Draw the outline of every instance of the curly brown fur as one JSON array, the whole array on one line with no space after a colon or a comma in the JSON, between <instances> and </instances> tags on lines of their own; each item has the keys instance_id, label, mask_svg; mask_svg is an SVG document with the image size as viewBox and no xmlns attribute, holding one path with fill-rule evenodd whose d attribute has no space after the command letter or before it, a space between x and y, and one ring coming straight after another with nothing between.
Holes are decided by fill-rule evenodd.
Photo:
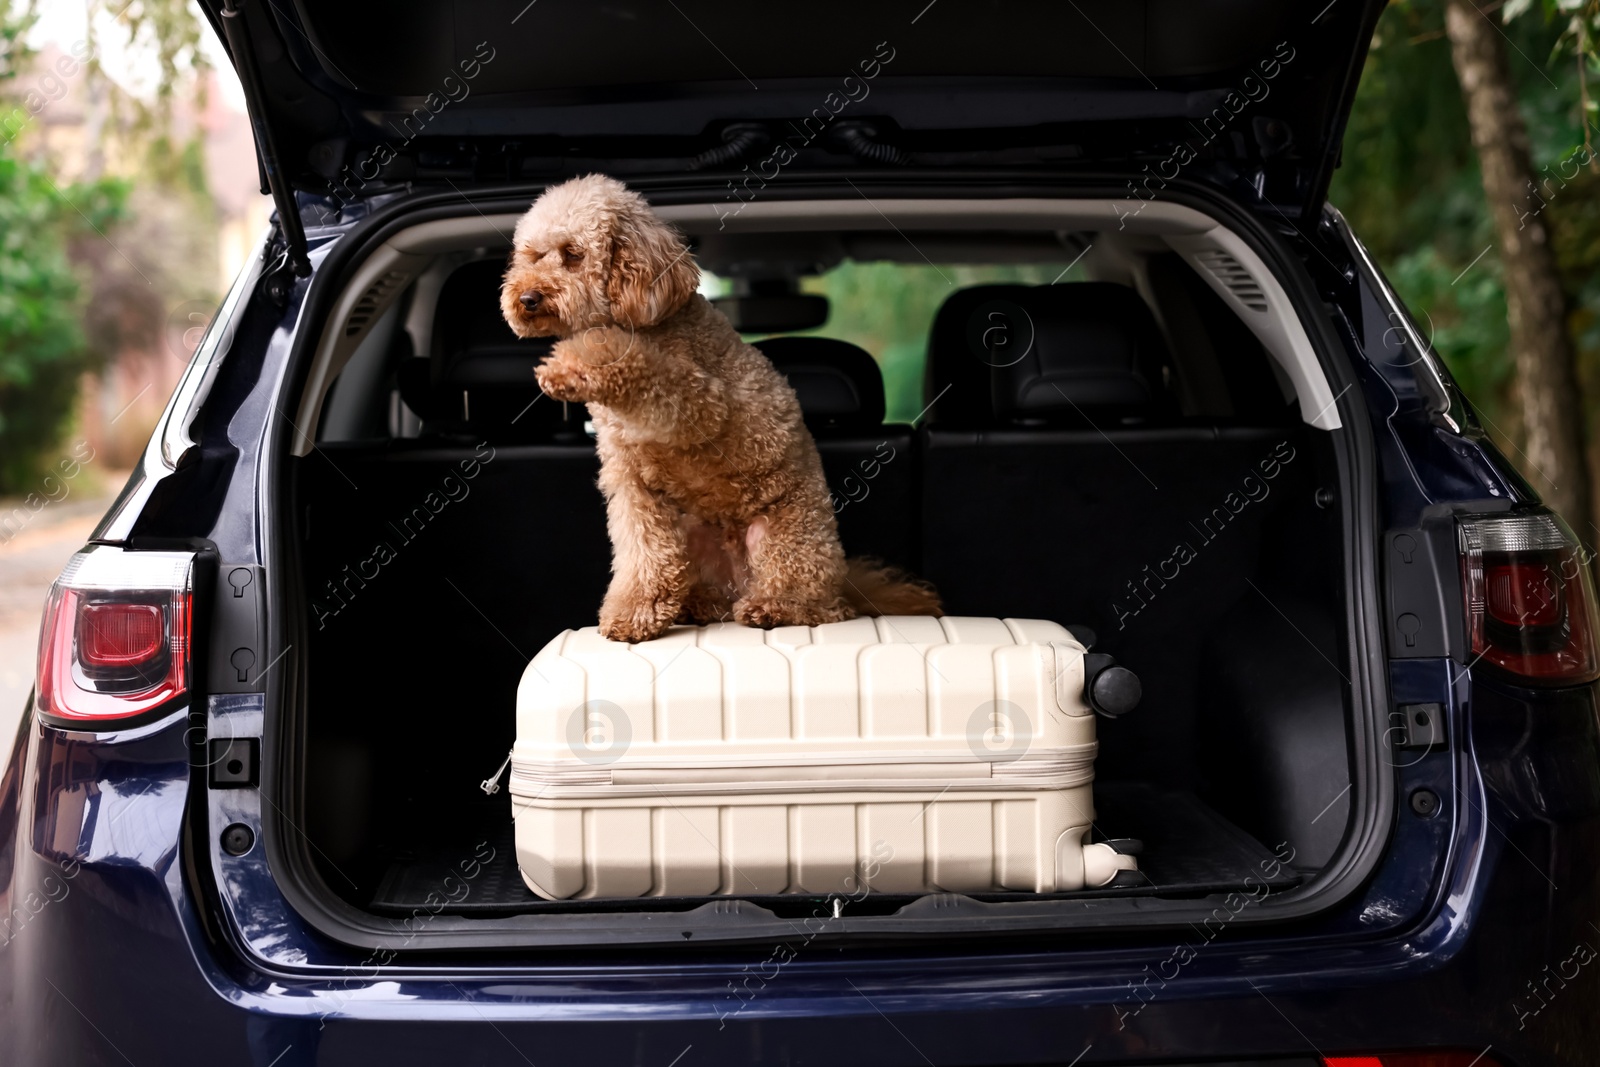
<instances>
[{"instance_id":1,"label":"curly brown fur","mask_svg":"<svg viewBox=\"0 0 1600 1067\"><path fill-rule=\"evenodd\" d=\"M611 178L592 174L546 190L519 222L501 294L503 316L519 337L554 336L560 339L536 372L542 390L554 399L586 403L595 427L613 556L613 578L600 611L600 630L610 639L634 642L656 637L677 621L709 622L730 618L753 626L814 625L869 614L939 614L938 597L929 586L877 564L845 560L818 454L790 385L758 350L742 341L727 319L696 292L699 270L679 235L655 216L642 198Z\"/></svg>"}]
</instances>

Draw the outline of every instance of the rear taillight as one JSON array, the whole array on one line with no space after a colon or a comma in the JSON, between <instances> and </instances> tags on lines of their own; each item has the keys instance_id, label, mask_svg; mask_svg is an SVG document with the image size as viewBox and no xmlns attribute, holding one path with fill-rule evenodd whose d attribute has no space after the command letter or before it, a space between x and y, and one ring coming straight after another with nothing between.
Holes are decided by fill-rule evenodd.
<instances>
[{"instance_id":1,"label":"rear taillight","mask_svg":"<svg viewBox=\"0 0 1600 1067\"><path fill-rule=\"evenodd\" d=\"M184 694L189 685L193 554L185 552L132 552L108 546L93 546L75 555L49 591L40 635L36 705L44 719L76 723L125 719L158 709Z\"/></svg>"},{"instance_id":2,"label":"rear taillight","mask_svg":"<svg viewBox=\"0 0 1600 1067\"><path fill-rule=\"evenodd\" d=\"M1480 1052L1462 1051L1416 1051L1396 1053L1338 1056L1323 1056L1323 1067L1500 1067L1500 1061L1489 1055L1489 1049Z\"/></svg>"},{"instance_id":3,"label":"rear taillight","mask_svg":"<svg viewBox=\"0 0 1600 1067\"><path fill-rule=\"evenodd\" d=\"M1565 524L1555 514L1539 512L1527 514L1465 517L1459 523L1459 540L1471 662L1487 662L1526 681L1542 684L1577 684L1600 678L1600 654L1596 647L1597 602L1585 552Z\"/></svg>"}]
</instances>

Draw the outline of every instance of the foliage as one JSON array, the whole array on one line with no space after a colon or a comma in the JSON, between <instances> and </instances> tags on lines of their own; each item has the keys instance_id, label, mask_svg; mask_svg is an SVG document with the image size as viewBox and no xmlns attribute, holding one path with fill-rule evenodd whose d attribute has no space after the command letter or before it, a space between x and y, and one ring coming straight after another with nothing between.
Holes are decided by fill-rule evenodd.
<instances>
[{"instance_id":1,"label":"foliage","mask_svg":"<svg viewBox=\"0 0 1600 1067\"><path fill-rule=\"evenodd\" d=\"M84 134L90 139L86 179L72 185L52 174L52 161L23 162L13 127L0 148L0 493L27 489L69 425L81 378L132 352L159 352L168 308L182 301L212 297L215 210L206 188L199 140L175 145L169 131L174 94L186 71L204 68L198 18L187 0L115 0L107 8L91 2L86 70L89 110L111 120L108 126L91 117ZM116 90L99 66L95 24L114 19L132 51L154 55L157 74L148 100ZM0 0L0 114L13 112L10 98L30 55L24 40L34 20L31 8ZM100 177L101 145L109 134L126 139L135 168L132 176Z\"/></svg>"},{"instance_id":2,"label":"foliage","mask_svg":"<svg viewBox=\"0 0 1600 1067\"><path fill-rule=\"evenodd\" d=\"M1456 379L1469 396L1485 400L1476 406L1491 432L1510 437L1506 430L1515 424L1502 402L1511 384L1513 367L1507 355L1508 334L1504 288L1497 265L1480 261L1474 269L1463 271L1457 262L1446 262L1435 246L1426 246L1398 257L1390 272L1391 283L1404 295L1435 350L1444 356Z\"/></svg>"},{"instance_id":3,"label":"foliage","mask_svg":"<svg viewBox=\"0 0 1600 1067\"><path fill-rule=\"evenodd\" d=\"M1560 34L1552 51L1552 56L1565 55L1575 59L1579 90L1579 115L1582 122L1585 147L1592 149L1594 124L1600 115L1600 104L1591 90L1591 80L1600 70L1600 0L1537 0L1547 22L1559 28ZM1507 0L1502 10L1502 20L1508 23L1532 11L1536 0Z\"/></svg>"},{"instance_id":4,"label":"foliage","mask_svg":"<svg viewBox=\"0 0 1600 1067\"><path fill-rule=\"evenodd\" d=\"M35 8L32 3L20 11L13 12L8 7L9 0L0 0L0 87L10 80L15 78L33 54L24 37L37 19Z\"/></svg>"},{"instance_id":5,"label":"foliage","mask_svg":"<svg viewBox=\"0 0 1600 1067\"><path fill-rule=\"evenodd\" d=\"M42 454L56 443L71 412L81 374L93 364L79 324L80 290L66 252L69 232L77 228L48 176L39 167L16 159L8 146L0 143L0 492L16 492L32 486ZM115 215L117 206L112 198L77 190L104 221Z\"/></svg>"},{"instance_id":6,"label":"foliage","mask_svg":"<svg viewBox=\"0 0 1600 1067\"><path fill-rule=\"evenodd\" d=\"M1381 17L1346 131L1341 169L1336 173L1329 198L1345 212L1473 401L1493 435L1516 456L1521 433L1513 396L1515 380L1509 355L1504 292L1491 223L1443 22L1443 0L1407 0L1390 4ZM1587 126L1580 119L1586 93L1578 64L1545 60L1581 43L1557 22L1521 17L1504 26L1510 71L1528 127L1533 164L1540 181L1519 210L1547 214L1564 285L1573 306L1581 379L1600 381L1600 203L1600 175L1574 164L1591 157L1583 149ZM1539 0L1550 9L1575 0Z\"/></svg>"},{"instance_id":7,"label":"foliage","mask_svg":"<svg viewBox=\"0 0 1600 1067\"><path fill-rule=\"evenodd\" d=\"M150 54L156 59L157 76L152 99L124 92L108 80L112 116L136 137L154 142L170 137L170 121L174 97L187 72L204 72L210 65L202 50L202 27L191 0L111 0L105 8L123 32L124 43L131 52ZM88 42L90 46L89 78L105 79L99 63L98 30L94 16L97 5L91 0ZM204 107L203 92L196 101Z\"/></svg>"}]
</instances>

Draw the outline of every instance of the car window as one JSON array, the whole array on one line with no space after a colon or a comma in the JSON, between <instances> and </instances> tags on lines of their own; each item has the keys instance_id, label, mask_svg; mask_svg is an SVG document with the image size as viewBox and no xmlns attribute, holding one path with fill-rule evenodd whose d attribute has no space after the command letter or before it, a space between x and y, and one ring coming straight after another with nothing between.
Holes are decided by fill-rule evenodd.
<instances>
[{"instance_id":1,"label":"car window","mask_svg":"<svg viewBox=\"0 0 1600 1067\"><path fill-rule=\"evenodd\" d=\"M823 325L794 335L832 337L858 344L874 357L883 373L886 399L886 423L909 422L924 410L923 380L928 338L937 309L952 293L969 286L991 283L1043 284L1084 280L1083 268L1065 259L1059 264L912 264L886 261L858 262L848 259L827 273L802 279L801 291L828 297L829 317ZM701 290L711 297L731 293L731 281L707 273ZM749 334L748 340L766 335Z\"/></svg>"}]
</instances>

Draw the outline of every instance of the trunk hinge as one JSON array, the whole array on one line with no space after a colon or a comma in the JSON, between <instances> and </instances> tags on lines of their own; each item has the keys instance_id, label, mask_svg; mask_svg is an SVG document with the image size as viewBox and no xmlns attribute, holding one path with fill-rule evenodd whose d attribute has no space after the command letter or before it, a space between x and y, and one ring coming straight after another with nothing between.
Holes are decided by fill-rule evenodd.
<instances>
[{"instance_id":1,"label":"trunk hinge","mask_svg":"<svg viewBox=\"0 0 1600 1067\"><path fill-rule=\"evenodd\" d=\"M275 261L263 272L262 292L280 306L286 303L294 278L311 274L306 237L292 189L281 167L269 124L265 118L265 97L251 44L248 22L241 5L245 0L224 0L221 12L223 26L250 113L266 184L277 210L279 229L286 245Z\"/></svg>"}]
</instances>

